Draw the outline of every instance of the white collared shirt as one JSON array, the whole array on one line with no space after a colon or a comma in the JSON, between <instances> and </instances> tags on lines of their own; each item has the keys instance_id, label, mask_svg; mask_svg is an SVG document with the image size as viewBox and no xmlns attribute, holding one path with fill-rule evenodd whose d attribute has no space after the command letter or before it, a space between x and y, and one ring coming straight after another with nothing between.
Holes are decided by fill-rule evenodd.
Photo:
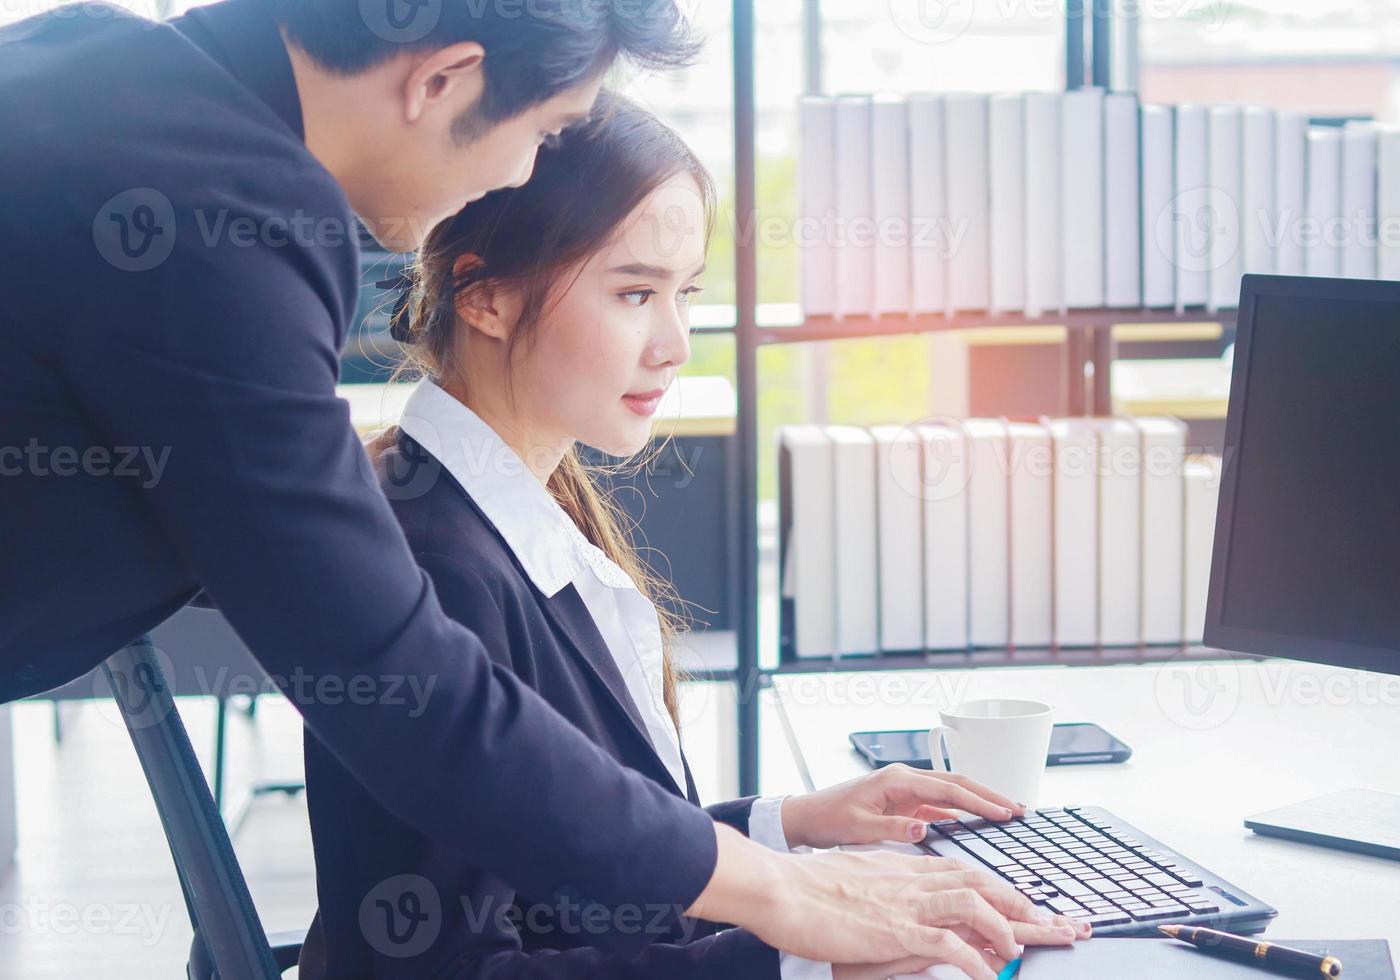
<instances>
[{"instance_id":1,"label":"white collared shirt","mask_svg":"<svg viewBox=\"0 0 1400 980\"><path fill-rule=\"evenodd\" d=\"M438 461L462 486L505 541L539 592L551 598L571 584L575 587L613 657L627 689L644 722L650 742L683 794L686 782L678 734L665 707L663 695L663 643L657 611L626 572L589 541L521 459L484 420L429 379L420 380L407 402L398 425ZM783 852L789 851L781 820L782 797L765 797L754 801L749 818L749 837L761 845ZM780 953L781 980L831 980L831 966Z\"/></svg>"}]
</instances>

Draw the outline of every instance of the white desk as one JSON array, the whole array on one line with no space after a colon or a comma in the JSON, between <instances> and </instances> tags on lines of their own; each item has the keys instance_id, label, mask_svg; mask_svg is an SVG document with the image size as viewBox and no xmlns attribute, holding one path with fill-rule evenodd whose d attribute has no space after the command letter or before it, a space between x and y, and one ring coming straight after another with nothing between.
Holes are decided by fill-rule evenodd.
<instances>
[{"instance_id":1,"label":"white desk","mask_svg":"<svg viewBox=\"0 0 1400 980\"><path fill-rule=\"evenodd\" d=\"M1253 835L1241 825L1247 815L1355 785L1400 793L1400 677L1286 662L1221 662L1082 667L1000 668L778 675L773 685L797 763L813 787L825 787L868 770L847 740L851 731L929 727L936 722L938 709L969 698L1031 697L1055 704L1057 721L1095 721L1131 745L1135 753L1127 764L1047 768L1040 806L1084 804L1104 807L1279 910L1266 935L1282 938L1385 938L1400 955L1400 862Z\"/></svg>"}]
</instances>

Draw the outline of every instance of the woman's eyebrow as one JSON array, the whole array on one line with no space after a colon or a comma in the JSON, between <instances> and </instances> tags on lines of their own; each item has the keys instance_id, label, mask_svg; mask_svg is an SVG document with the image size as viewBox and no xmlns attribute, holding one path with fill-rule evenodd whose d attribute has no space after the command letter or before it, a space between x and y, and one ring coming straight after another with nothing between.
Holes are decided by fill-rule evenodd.
<instances>
[{"instance_id":1,"label":"woman's eyebrow","mask_svg":"<svg viewBox=\"0 0 1400 980\"><path fill-rule=\"evenodd\" d=\"M643 263L631 263L607 269L608 273L622 274L661 279L673 279L679 274L674 270L668 269ZM706 268L705 262L701 264L694 270L683 278L692 278L704 272Z\"/></svg>"}]
</instances>

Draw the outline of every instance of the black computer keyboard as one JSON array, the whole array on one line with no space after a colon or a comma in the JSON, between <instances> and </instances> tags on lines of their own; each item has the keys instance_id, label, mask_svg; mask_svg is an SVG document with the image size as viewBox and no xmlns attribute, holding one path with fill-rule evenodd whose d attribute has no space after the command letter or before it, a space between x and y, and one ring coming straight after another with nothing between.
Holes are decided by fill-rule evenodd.
<instances>
[{"instance_id":1,"label":"black computer keyboard","mask_svg":"<svg viewBox=\"0 0 1400 980\"><path fill-rule=\"evenodd\" d=\"M1038 905L1073 918L1088 920L1097 935L1155 934L1157 925L1168 922L1228 927L1235 931L1260 931L1276 911L1097 807L1032 810L1025 817L998 823L976 818L937 821L922 845L925 850L944 856L970 857L992 869Z\"/></svg>"}]
</instances>

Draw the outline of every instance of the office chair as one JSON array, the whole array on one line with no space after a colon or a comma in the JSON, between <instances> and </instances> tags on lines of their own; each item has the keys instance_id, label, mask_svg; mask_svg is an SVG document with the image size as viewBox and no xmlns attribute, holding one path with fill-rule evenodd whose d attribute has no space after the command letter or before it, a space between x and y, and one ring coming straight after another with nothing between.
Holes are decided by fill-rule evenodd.
<instances>
[{"instance_id":1,"label":"office chair","mask_svg":"<svg viewBox=\"0 0 1400 980\"><path fill-rule=\"evenodd\" d=\"M229 838L168 687L149 636L143 635L102 664L151 790L176 867L194 935L187 967L187 980L276 980L297 961L305 933L278 933L270 937L263 928Z\"/></svg>"}]
</instances>

